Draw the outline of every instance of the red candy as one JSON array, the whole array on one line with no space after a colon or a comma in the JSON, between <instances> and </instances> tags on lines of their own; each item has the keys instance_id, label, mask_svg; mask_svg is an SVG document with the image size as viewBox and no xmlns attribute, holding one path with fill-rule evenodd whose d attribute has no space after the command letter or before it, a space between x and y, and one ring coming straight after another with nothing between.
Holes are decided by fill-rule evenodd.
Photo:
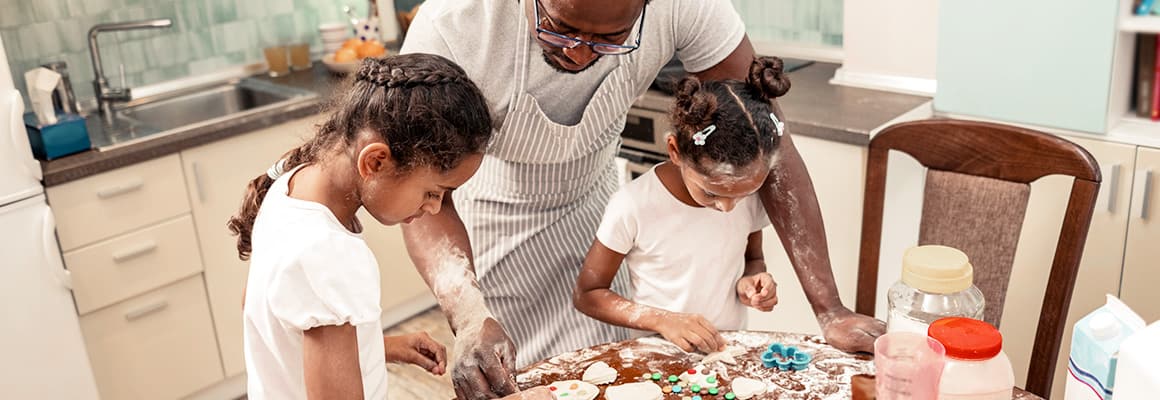
<instances>
[{"instance_id":1,"label":"red candy","mask_svg":"<svg viewBox=\"0 0 1160 400\"><path fill-rule=\"evenodd\" d=\"M550 386L549 389L551 391L555 391L558 389L554 386Z\"/></svg>"},{"instance_id":2,"label":"red candy","mask_svg":"<svg viewBox=\"0 0 1160 400\"><path fill-rule=\"evenodd\" d=\"M697 374L697 370L695 369L689 369L687 372L690 374Z\"/></svg>"}]
</instances>

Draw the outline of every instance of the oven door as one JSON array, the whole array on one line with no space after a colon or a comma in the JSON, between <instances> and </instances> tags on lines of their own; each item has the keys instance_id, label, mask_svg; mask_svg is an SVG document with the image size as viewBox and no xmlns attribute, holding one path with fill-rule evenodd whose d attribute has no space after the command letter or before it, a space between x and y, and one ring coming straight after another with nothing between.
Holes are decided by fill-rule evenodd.
<instances>
[{"instance_id":1,"label":"oven door","mask_svg":"<svg viewBox=\"0 0 1160 400\"><path fill-rule=\"evenodd\" d=\"M666 137L671 130L671 126L667 114L643 108L633 107L628 112L624 129L621 134L625 146L660 154L667 154Z\"/></svg>"}]
</instances>

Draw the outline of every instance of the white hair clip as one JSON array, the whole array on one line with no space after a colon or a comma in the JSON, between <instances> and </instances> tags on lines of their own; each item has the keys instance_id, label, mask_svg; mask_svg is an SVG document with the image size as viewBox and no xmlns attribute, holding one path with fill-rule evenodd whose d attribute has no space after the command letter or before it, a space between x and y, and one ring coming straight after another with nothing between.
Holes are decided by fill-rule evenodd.
<instances>
[{"instance_id":1,"label":"white hair clip","mask_svg":"<svg viewBox=\"0 0 1160 400\"><path fill-rule=\"evenodd\" d=\"M777 136L779 137L783 136L785 129L785 123L779 120L775 114L771 112L769 115L771 119L774 123L777 131Z\"/></svg>"},{"instance_id":2,"label":"white hair clip","mask_svg":"<svg viewBox=\"0 0 1160 400\"><path fill-rule=\"evenodd\" d=\"M284 169L286 161L286 159L281 159L273 165L267 170L267 176L272 179L276 180L284 173Z\"/></svg>"},{"instance_id":3,"label":"white hair clip","mask_svg":"<svg viewBox=\"0 0 1160 400\"><path fill-rule=\"evenodd\" d=\"M705 145L705 139L716 130L716 125L710 125L698 132L693 134L692 136L695 145L700 146Z\"/></svg>"}]
</instances>

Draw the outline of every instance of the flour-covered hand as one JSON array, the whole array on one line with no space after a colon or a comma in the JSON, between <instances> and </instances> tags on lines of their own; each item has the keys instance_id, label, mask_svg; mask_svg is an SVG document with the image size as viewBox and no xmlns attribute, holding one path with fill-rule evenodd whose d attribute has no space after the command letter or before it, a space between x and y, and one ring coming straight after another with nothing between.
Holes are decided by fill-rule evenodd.
<instances>
[{"instance_id":1,"label":"flour-covered hand","mask_svg":"<svg viewBox=\"0 0 1160 400\"><path fill-rule=\"evenodd\" d=\"M761 272L756 274L743 277L738 281L736 289L738 297L741 303L745 305L764 312L770 312L778 302L777 289L777 285L772 276L767 272Z\"/></svg>"},{"instance_id":2,"label":"flour-covered hand","mask_svg":"<svg viewBox=\"0 0 1160 400\"><path fill-rule=\"evenodd\" d=\"M699 314L681 313L667 313L658 319L653 329L660 334L667 340L675 344L686 352L698 351L708 353L719 351L724 347L725 341L721 336L712 323Z\"/></svg>"},{"instance_id":3,"label":"flour-covered hand","mask_svg":"<svg viewBox=\"0 0 1160 400\"><path fill-rule=\"evenodd\" d=\"M877 338L885 333L886 327L885 323L872 317L855 313L847 308L843 307L831 312L818 315L818 320L822 328L827 343L841 350L848 352L856 352L873 353L874 343Z\"/></svg>"},{"instance_id":4,"label":"flour-covered hand","mask_svg":"<svg viewBox=\"0 0 1160 400\"><path fill-rule=\"evenodd\" d=\"M518 389L516 385L513 373L515 369L515 347L508 335L494 318L487 317L461 327L457 333L453 351L455 361L452 376L457 398L461 400L477 400L492 399L516 393Z\"/></svg>"}]
</instances>

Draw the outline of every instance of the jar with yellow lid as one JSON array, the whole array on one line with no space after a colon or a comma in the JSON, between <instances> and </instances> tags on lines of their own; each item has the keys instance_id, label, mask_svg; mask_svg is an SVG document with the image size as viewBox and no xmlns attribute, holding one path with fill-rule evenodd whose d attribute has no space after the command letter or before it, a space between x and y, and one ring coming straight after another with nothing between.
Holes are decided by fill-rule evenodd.
<instances>
[{"instance_id":1,"label":"jar with yellow lid","mask_svg":"<svg viewBox=\"0 0 1160 400\"><path fill-rule=\"evenodd\" d=\"M928 245L910 248L904 253L901 280L891 287L888 294L887 332L904 331L926 334L931 322L946 317L964 317L982 320L985 302L982 292L973 285L973 269L966 254L959 250L947 246Z\"/></svg>"}]
</instances>

